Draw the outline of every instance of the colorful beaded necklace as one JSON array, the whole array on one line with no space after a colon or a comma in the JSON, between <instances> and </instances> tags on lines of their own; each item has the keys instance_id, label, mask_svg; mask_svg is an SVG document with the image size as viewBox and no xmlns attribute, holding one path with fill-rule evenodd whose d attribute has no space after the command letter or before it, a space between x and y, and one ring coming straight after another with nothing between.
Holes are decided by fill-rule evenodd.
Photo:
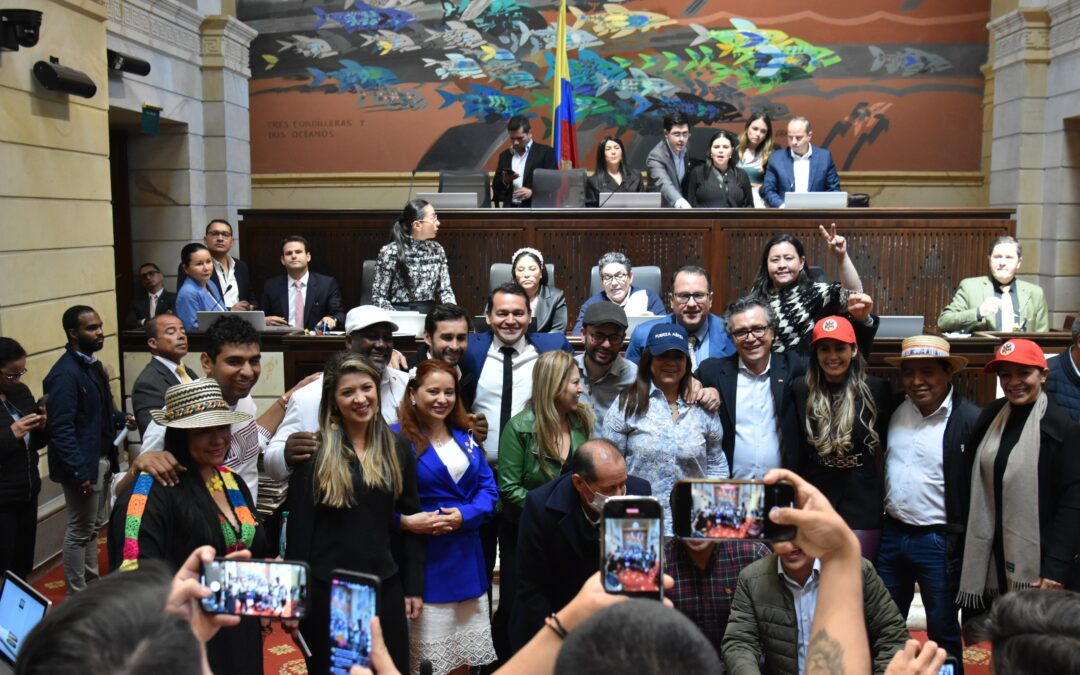
<instances>
[{"instance_id":1,"label":"colorful beaded necklace","mask_svg":"<svg viewBox=\"0 0 1080 675\"><path fill-rule=\"evenodd\" d=\"M142 472L137 478L126 511L122 560L119 570L125 572L138 569L139 542L138 538L149 492L153 484L153 479L148 473Z\"/></svg>"},{"instance_id":2,"label":"colorful beaded necklace","mask_svg":"<svg viewBox=\"0 0 1080 675\"><path fill-rule=\"evenodd\" d=\"M216 475L206 484L211 496L223 486L228 502L235 517L240 526L240 537L238 541L236 531L226 517L219 513L219 522L226 545L226 553L250 548L253 542L256 525L252 512L244 500L243 495L238 486L233 472L225 466L217 466Z\"/></svg>"}]
</instances>

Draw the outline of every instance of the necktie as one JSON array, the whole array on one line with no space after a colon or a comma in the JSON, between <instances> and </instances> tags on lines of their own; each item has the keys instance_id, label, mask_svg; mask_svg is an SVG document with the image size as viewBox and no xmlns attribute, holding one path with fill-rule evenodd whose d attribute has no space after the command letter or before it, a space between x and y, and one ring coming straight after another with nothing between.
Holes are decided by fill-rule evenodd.
<instances>
[{"instance_id":1,"label":"necktie","mask_svg":"<svg viewBox=\"0 0 1080 675\"><path fill-rule=\"evenodd\" d=\"M1013 332L1015 329L1015 314L1010 284L1002 287L1001 322L1001 330L1004 332Z\"/></svg>"},{"instance_id":2,"label":"necktie","mask_svg":"<svg viewBox=\"0 0 1080 675\"><path fill-rule=\"evenodd\" d=\"M690 353L689 353L691 360L691 370L696 372L697 366L697 356L696 351L700 341L696 335L691 335L689 338Z\"/></svg>"},{"instance_id":3,"label":"necktie","mask_svg":"<svg viewBox=\"0 0 1080 675\"><path fill-rule=\"evenodd\" d=\"M176 372L182 384L183 383L188 383L192 382L192 378L191 378L183 364L179 363L176 368Z\"/></svg>"},{"instance_id":4,"label":"necktie","mask_svg":"<svg viewBox=\"0 0 1080 675\"><path fill-rule=\"evenodd\" d=\"M505 429L511 417L513 389L513 358L515 351L513 347L505 346L500 348L503 358L503 374L500 419L500 433Z\"/></svg>"},{"instance_id":5,"label":"necktie","mask_svg":"<svg viewBox=\"0 0 1080 675\"><path fill-rule=\"evenodd\" d=\"M157 297L155 294L151 294L149 300L149 318L153 318L156 314Z\"/></svg>"},{"instance_id":6,"label":"necktie","mask_svg":"<svg viewBox=\"0 0 1080 675\"><path fill-rule=\"evenodd\" d=\"M295 287L294 310L294 320L293 325L297 328L304 328L304 299L302 291L301 280L296 280L294 283Z\"/></svg>"}]
</instances>

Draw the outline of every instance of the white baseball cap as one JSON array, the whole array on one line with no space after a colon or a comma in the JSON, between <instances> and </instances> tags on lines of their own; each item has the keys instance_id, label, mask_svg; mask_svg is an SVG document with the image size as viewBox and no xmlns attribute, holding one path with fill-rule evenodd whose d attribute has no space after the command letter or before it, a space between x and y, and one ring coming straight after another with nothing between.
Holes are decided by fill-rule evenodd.
<instances>
[{"instance_id":1,"label":"white baseball cap","mask_svg":"<svg viewBox=\"0 0 1080 675\"><path fill-rule=\"evenodd\" d=\"M354 331L359 330L378 323L388 323L395 332L399 329L398 325L392 321L387 311L375 305L364 305L353 308L349 311L345 320L345 331L346 335L351 335Z\"/></svg>"}]
</instances>

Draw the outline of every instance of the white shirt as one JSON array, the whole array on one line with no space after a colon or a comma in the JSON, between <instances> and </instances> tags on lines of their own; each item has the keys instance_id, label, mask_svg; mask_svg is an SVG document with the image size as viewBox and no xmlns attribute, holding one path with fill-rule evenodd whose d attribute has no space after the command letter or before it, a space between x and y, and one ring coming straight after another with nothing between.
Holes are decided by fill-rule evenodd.
<instances>
[{"instance_id":1,"label":"white shirt","mask_svg":"<svg viewBox=\"0 0 1080 675\"><path fill-rule=\"evenodd\" d=\"M732 466L732 479L761 479L769 469L781 466L782 461L777 430L777 420L770 378L771 358L761 375L754 375L740 357L736 383L735 428L735 441Z\"/></svg>"},{"instance_id":2,"label":"white shirt","mask_svg":"<svg viewBox=\"0 0 1080 675\"><path fill-rule=\"evenodd\" d=\"M796 625L798 632L798 672L802 675L805 671L806 656L812 633L812 626L816 603L821 565L819 558L814 560L813 568L805 586L799 584L786 574L779 556L777 560L778 573L786 588L792 595L796 616Z\"/></svg>"},{"instance_id":3,"label":"white shirt","mask_svg":"<svg viewBox=\"0 0 1080 675\"><path fill-rule=\"evenodd\" d=\"M916 526L942 525L947 522L946 514L943 460L943 439L948 420L951 414L953 393L951 389L939 408L925 418L908 396L892 415L888 429L885 475L885 507L888 514L901 522Z\"/></svg>"},{"instance_id":4,"label":"white shirt","mask_svg":"<svg viewBox=\"0 0 1080 675\"><path fill-rule=\"evenodd\" d=\"M439 445L433 445L434 450L447 469L455 483L459 482L461 478L470 466L470 462L468 457L453 437L451 436L446 443Z\"/></svg>"},{"instance_id":5,"label":"white shirt","mask_svg":"<svg viewBox=\"0 0 1080 675\"><path fill-rule=\"evenodd\" d=\"M264 468L269 476L279 482L287 481L292 471L285 461L284 450L286 440L293 432L317 432L319 428L318 412L321 401L323 377L320 377L296 391L291 396L281 423L273 437L268 443L264 456ZM398 422L397 411L398 405L403 398L408 380L408 374L388 366L384 369L380 383L381 413L388 425Z\"/></svg>"},{"instance_id":6,"label":"white shirt","mask_svg":"<svg viewBox=\"0 0 1080 675\"><path fill-rule=\"evenodd\" d=\"M643 316L651 314L648 309L649 301L647 289L638 289L632 293L628 293L620 305L624 310L627 316Z\"/></svg>"},{"instance_id":7,"label":"white shirt","mask_svg":"<svg viewBox=\"0 0 1080 675\"><path fill-rule=\"evenodd\" d=\"M155 355L151 358L161 363L170 370L176 379L177 384L182 383L182 380L177 372L178 364L160 355ZM188 368L185 364L185 369L192 381L199 378L190 368Z\"/></svg>"},{"instance_id":8,"label":"white shirt","mask_svg":"<svg viewBox=\"0 0 1080 675\"><path fill-rule=\"evenodd\" d=\"M253 398L249 395L239 400L235 406L230 406L230 410L251 414L253 419L231 425L231 436L229 448L226 454L224 465L240 474L246 484L253 499L257 501L259 480L258 473L258 458L270 441L270 434L256 423L257 408ZM142 438L141 453L165 450L164 445L166 428L151 420Z\"/></svg>"},{"instance_id":9,"label":"white shirt","mask_svg":"<svg viewBox=\"0 0 1080 675\"><path fill-rule=\"evenodd\" d=\"M522 336L514 345L505 345L497 336L493 336L492 343L487 353L477 384L477 392L472 413L483 413L488 421L489 433L485 447L488 463L497 462L500 433L500 420L502 397L503 365L503 354L498 350L505 346L512 346L515 351L512 363L513 386L510 413L512 417L523 410L526 401L531 397L532 371L540 352Z\"/></svg>"},{"instance_id":10,"label":"white shirt","mask_svg":"<svg viewBox=\"0 0 1080 675\"><path fill-rule=\"evenodd\" d=\"M810 158L812 154L812 145L808 147L806 154L801 157L792 152L794 180L794 192L798 193L801 192L805 193L809 191L810 164Z\"/></svg>"},{"instance_id":11,"label":"white shirt","mask_svg":"<svg viewBox=\"0 0 1080 675\"><path fill-rule=\"evenodd\" d=\"M227 274L224 268L217 260L213 260L216 275L220 285L223 294L225 307L230 308L239 302L239 292L235 274L236 266L236 260L228 256L230 264Z\"/></svg>"},{"instance_id":12,"label":"white shirt","mask_svg":"<svg viewBox=\"0 0 1080 675\"><path fill-rule=\"evenodd\" d=\"M299 328L303 328L303 317L296 318L295 314L296 294L297 293L296 282L300 281L300 290L303 300L306 306L306 297L308 286L309 272L305 272L299 280L295 280L287 275L286 276L288 284L288 321L290 325Z\"/></svg>"},{"instance_id":13,"label":"white shirt","mask_svg":"<svg viewBox=\"0 0 1080 675\"><path fill-rule=\"evenodd\" d=\"M1073 359L1072 354L1072 348L1065 350L1065 355L1068 357L1069 361L1077 375L1080 376L1080 365Z\"/></svg>"},{"instance_id":14,"label":"white shirt","mask_svg":"<svg viewBox=\"0 0 1080 675\"><path fill-rule=\"evenodd\" d=\"M517 175L512 184L514 189L523 187L523 181L527 159L534 142L530 140L523 153L519 154L511 147L511 168ZM513 203L521 203L520 199L512 198Z\"/></svg>"}]
</instances>

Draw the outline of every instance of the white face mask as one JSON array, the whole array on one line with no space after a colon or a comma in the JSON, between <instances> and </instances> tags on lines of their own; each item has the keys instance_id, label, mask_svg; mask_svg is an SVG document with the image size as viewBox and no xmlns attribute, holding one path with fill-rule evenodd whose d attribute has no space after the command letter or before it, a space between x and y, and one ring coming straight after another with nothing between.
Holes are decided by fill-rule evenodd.
<instances>
[{"instance_id":1,"label":"white face mask","mask_svg":"<svg viewBox=\"0 0 1080 675\"><path fill-rule=\"evenodd\" d=\"M585 485L588 487L589 491L593 492L593 496L590 502L590 507L598 514L602 514L604 506L611 496L602 494L594 489L586 483Z\"/></svg>"}]
</instances>

